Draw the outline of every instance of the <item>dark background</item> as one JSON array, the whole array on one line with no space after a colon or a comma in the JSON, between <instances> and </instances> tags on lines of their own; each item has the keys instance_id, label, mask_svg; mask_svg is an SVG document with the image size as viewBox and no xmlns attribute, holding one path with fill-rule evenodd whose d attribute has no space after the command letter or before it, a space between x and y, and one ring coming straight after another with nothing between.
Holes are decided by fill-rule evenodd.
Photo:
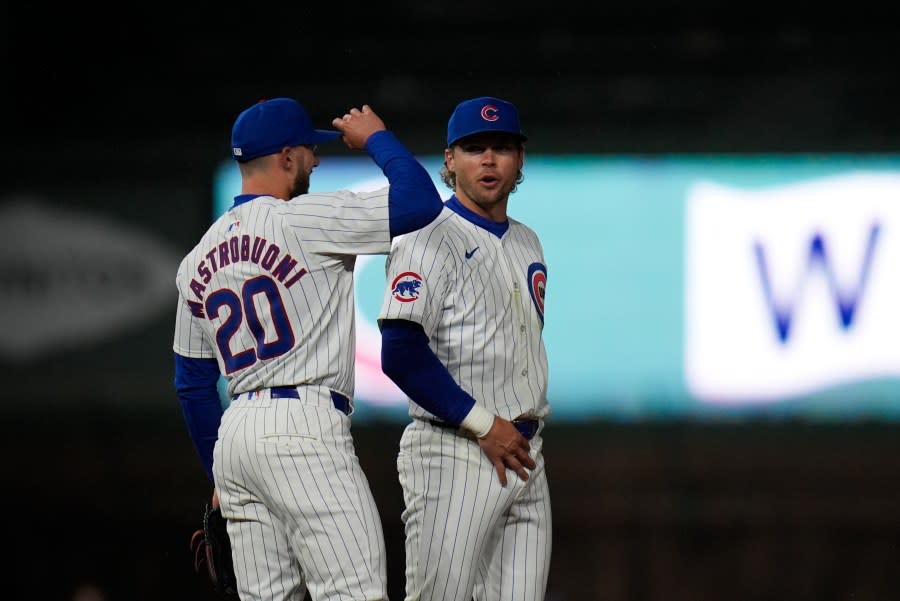
<instances>
[{"instance_id":1,"label":"dark background","mask_svg":"<svg viewBox=\"0 0 900 601\"><path fill-rule=\"evenodd\" d=\"M183 255L205 230L210 217L212 172L228 153L230 126L239 110L261 98L284 95L298 98L322 127L353 106L369 103L415 153L431 154L443 148L446 120L458 100L483 94L504 97L519 105L532 153L893 152L900 150L900 76L896 65L900 27L895 8L862 2L829 7L774 3L691 3L491 5L464 0L452 3L240 5L146 3L128 7L7 3L0 11L3 192L0 204L27 194L66 208L103 214L152 232ZM900 428L897 424L773 422L721 424L597 422L548 426L545 449L554 511L554 546L548 598L553 601L849 600L886 600L900 598ZM3 509L12 599L75 599L79 586L94 585L106 600L213 599L207 582L192 572L188 542L210 490L194 454L171 384L172 312L167 309L114 336L20 361L0 360L3 412ZM355 427L357 448L381 509L389 551L391 599L403 599L402 501L394 461L401 425L377 423ZM547 211L566 211L565 202L554 202ZM322 155L348 152L336 144Z\"/></svg>"}]
</instances>

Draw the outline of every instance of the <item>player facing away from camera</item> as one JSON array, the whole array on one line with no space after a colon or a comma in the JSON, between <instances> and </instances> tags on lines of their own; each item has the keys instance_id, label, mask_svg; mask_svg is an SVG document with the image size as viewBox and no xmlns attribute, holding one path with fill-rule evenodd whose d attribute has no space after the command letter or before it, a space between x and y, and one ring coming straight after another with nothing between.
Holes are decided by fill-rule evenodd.
<instances>
[{"instance_id":1,"label":"player facing away from camera","mask_svg":"<svg viewBox=\"0 0 900 601\"><path fill-rule=\"evenodd\" d=\"M313 601L387 599L383 527L367 481L356 456L350 430L353 405L355 340L353 271L358 254L388 254L392 237L426 225L440 213L443 202L429 175L367 105L331 122L339 131L315 130L302 106L293 99L277 98L251 105L237 117L232 130L232 152L240 171L243 186L232 207L217 220L181 262L177 275L178 302L174 337L175 385L192 441L214 486L213 504L219 503L227 522L239 595L243 601L302 601L308 591ZM341 137L349 148L367 151L388 179L389 186L373 192L308 193L310 175L319 162L315 146ZM223 413L215 384L224 373L231 401Z\"/></svg>"},{"instance_id":2,"label":"player facing away from camera","mask_svg":"<svg viewBox=\"0 0 900 601\"><path fill-rule=\"evenodd\" d=\"M499 98L481 97L460 102L450 117L442 180L454 191L439 217L425 227L395 239L387 263L387 284L380 316L383 370L410 399L409 415L413 418L402 434L397 467L405 501L406 600L422 601L544 601L551 551L551 508L540 437L550 408L547 400L548 364L542 336L547 272L542 247L534 231L507 215L508 198L523 180L524 140L516 106Z\"/></svg>"}]
</instances>

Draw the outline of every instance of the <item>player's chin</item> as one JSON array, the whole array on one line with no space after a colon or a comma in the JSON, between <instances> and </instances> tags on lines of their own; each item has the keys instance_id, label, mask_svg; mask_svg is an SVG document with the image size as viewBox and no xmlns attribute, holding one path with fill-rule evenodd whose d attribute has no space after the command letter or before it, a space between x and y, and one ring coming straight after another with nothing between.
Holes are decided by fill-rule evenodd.
<instances>
[{"instance_id":1,"label":"player's chin","mask_svg":"<svg viewBox=\"0 0 900 601\"><path fill-rule=\"evenodd\" d=\"M481 197L489 204L501 201L508 196L513 186L502 184L498 181L495 185L488 186L482 185L479 188Z\"/></svg>"}]
</instances>

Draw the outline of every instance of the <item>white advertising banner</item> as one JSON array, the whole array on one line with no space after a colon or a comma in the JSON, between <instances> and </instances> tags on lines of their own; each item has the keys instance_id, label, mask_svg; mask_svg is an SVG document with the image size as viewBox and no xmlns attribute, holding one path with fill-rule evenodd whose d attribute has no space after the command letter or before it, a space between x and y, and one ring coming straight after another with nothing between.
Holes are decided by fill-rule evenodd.
<instances>
[{"instance_id":1,"label":"white advertising banner","mask_svg":"<svg viewBox=\"0 0 900 601\"><path fill-rule=\"evenodd\" d=\"M784 185L746 190L700 181L688 189L685 217L685 375L689 392L700 401L718 404L763 403L820 390L834 385L886 376L900 376L900 177L891 174L858 172Z\"/></svg>"}]
</instances>

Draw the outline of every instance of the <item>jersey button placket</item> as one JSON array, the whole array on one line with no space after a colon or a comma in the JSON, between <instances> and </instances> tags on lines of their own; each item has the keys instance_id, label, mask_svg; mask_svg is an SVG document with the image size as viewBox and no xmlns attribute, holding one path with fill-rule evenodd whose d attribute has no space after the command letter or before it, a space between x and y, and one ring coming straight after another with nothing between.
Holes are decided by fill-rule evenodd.
<instances>
[{"instance_id":1,"label":"jersey button placket","mask_svg":"<svg viewBox=\"0 0 900 601\"><path fill-rule=\"evenodd\" d=\"M527 346L525 342L526 327L525 322L522 296L520 284L516 276L517 275L510 267L510 261L506 254L502 239L500 239L498 256L499 262L512 285L513 320L515 319L513 326L513 336L517 330L520 334L515 341L513 352L513 360L520 365L527 365ZM527 377L528 372L527 367L523 367L520 373L522 377Z\"/></svg>"}]
</instances>

